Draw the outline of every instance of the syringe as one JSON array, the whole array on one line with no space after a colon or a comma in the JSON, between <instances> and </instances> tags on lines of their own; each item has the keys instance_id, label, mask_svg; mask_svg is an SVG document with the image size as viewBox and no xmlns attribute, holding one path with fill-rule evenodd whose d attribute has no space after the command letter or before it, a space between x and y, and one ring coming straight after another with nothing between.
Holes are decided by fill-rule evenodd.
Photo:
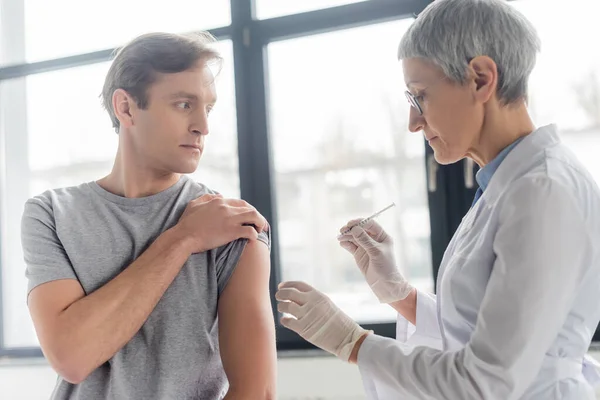
<instances>
[{"instance_id":1,"label":"syringe","mask_svg":"<svg viewBox=\"0 0 600 400\"><path fill-rule=\"evenodd\" d=\"M362 226L374 218L378 216L389 209L395 206L395 203L393 203L388 206L372 215L362 220L357 224L350 227L339 235L338 237L345 235L351 231L354 226Z\"/></svg>"}]
</instances>

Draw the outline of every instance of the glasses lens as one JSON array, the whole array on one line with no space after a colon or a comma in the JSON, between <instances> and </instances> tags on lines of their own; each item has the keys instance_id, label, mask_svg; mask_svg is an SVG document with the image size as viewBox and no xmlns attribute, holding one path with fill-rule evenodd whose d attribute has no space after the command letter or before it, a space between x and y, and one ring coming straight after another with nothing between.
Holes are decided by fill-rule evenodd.
<instances>
[{"instance_id":1,"label":"glasses lens","mask_svg":"<svg viewBox=\"0 0 600 400\"><path fill-rule=\"evenodd\" d=\"M421 115L422 112L420 106L413 94L408 91L406 91L405 94L410 105L416 109Z\"/></svg>"}]
</instances>

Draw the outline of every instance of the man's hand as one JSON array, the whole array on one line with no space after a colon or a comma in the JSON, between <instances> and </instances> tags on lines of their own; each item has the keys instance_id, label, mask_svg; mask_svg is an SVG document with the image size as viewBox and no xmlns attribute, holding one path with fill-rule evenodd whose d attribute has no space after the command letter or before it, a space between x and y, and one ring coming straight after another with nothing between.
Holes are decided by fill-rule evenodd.
<instances>
[{"instance_id":1,"label":"man's hand","mask_svg":"<svg viewBox=\"0 0 600 400\"><path fill-rule=\"evenodd\" d=\"M225 199L220 195L207 194L190 201L179 221L173 229L180 238L189 245L191 253L198 253L219 247L240 238L255 240L260 232L269 228L267 221L255 208L243 200L231 199Z\"/></svg>"},{"instance_id":2,"label":"man's hand","mask_svg":"<svg viewBox=\"0 0 600 400\"><path fill-rule=\"evenodd\" d=\"M345 232L348 228L353 227L349 233L338 237L341 246L353 255L356 263L374 293L381 303L389 304L406 298L414 288L407 281L397 268L393 252L393 240L377 222L371 220L363 226L356 226L362 219L357 219L348 222L339 232Z\"/></svg>"},{"instance_id":3,"label":"man's hand","mask_svg":"<svg viewBox=\"0 0 600 400\"><path fill-rule=\"evenodd\" d=\"M323 349L335 355L344 361L348 362L357 342L369 332L363 329L347 315L340 310L327 296L304 282L285 282L280 284L275 298L279 301L278 308L279 312L291 314L293 318L284 316L281 320L282 325L296 332L306 340Z\"/></svg>"}]
</instances>

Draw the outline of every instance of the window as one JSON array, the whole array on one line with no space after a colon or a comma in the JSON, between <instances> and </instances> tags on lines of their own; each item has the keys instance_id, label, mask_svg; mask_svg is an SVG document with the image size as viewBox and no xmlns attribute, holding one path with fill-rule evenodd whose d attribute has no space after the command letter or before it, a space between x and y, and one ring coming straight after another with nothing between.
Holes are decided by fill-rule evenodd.
<instances>
[{"instance_id":1,"label":"window","mask_svg":"<svg viewBox=\"0 0 600 400\"><path fill-rule=\"evenodd\" d=\"M256 14L257 18L262 19L277 17L297 13L310 11L359 2L366 0L305 0L301 1L291 0L256 0Z\"/></svg>"},{"instance_id":2,"label":"window","mask_svg":"<svg viewBox=\"0 0 600 400\"><path fill-rule=\"evenodd\" d=\"M133 0L123 1L115 0L93 1L65 0L24 0L20 15L24 23L25 61L30 62L50 59L116 47L140 34L152 31L184 32L230 25L230 3L226 0L184 0L156 1ZM13 5L11 11L17 7Z\"/></svg>"},{"instance_id":3,"label":"window","mask_svg":"<svg viewBox=\"0 0 600 400\"><path fill-rule=\"evenodd\" d=\"M563 141L572 149L600 184L600 164L596 149L600 148L600 54L589 47L591 38L600 37L600 26L597 22L597 16L600 11L600 4L583 0L575 0L572 5L577 7L578 18L564 18L564 4L557 2L546 2L539 0L515 1L514 6L526 15L536 27L542 42L542 50L530 82L530 108L536 123L540 125L551 123L557 123ZM556 29L557 21L560 21L560 29Z\"/></svg>"},{"instance_id":4,"label":"window","mask_svg":"<svg viewBox=\"0 0 600 400\"><path fill-rule=\"evenodd\" d=\"M198 169L191 176L197 181L203 183L227 197L240 197L238 158L237 127L235 99L235 88L233 70L233 56L231 40L221 40L216 46L224 60L222 67L216 74L216 84L218 100L210 116L210 132L205 141L205 151L202 156Z\"/></svg>"},{"instance_id":5,"label":"window","mask_svg":"<svg viewBox=\"0 0 600 400\"><path fill-rule=\"evenodd\" d=\"M25 199L46 190L98 179L110 171L119 140L98 98L109 66L106 54L138 34L150 31L190 32L209 28L220 40L216 45L225 58L216 82L219 100L211 116L211 131L206 140L206 151L193 178L230 197L241 197L253 203L273 223L272 276L281 279L304 279L326 291L342 308L380 334L393 335L393 312L376 302L350 256L336 244L337 229L351 218L368 215L394 201L398 205L377 219L395 238L397 260L406 275L420 288L432 290L432 273L447 241L442 203L444 190L427 194L423 137L406 133L408 106L402 94L402 66L396 59L396 46L412 15L423 10L423 2L379 2L362 0L289 1L255 0L256 8L247 0L176 0L161 4L136 0L99 2L24 0L0 0L0 236L0 357L41 355L26 304L26 281L20 241L20 222ZM288 330L278 329L280 348L305 348L309 345ZM360 58L351 52L355 48L378 48ZM436 211L436 224L429 224L431 210ZM307 19L293 14L314 11ZM253 19L253 8L260 19Z\"/></svg>"},{"instance_id":6,"label":"window","mask_svg":"<svg viewBox=\"0 0 600 400\"><path fill-rule=\"evenodd\" d=\"M412 283L424 290L433 291L429 219L427 197L423 139L421 134L411 134L407 131L409 107L401 89L404 85L401 65L395 56L399 39L412 21L403 20L272 43L268 47L270 100L269 111L275 170L282 280L304 280L324 291L352 317L363 323L377 323L395 320L395 310L381 306L364 281L350 254L340 247L336 238L339 229L350 219L367 216L393 202L397 205L377 219L394 239L398 266Z\"/></svg>"},{"instance_id":7,"label":"window","mask_svg":"<svg viewBox=\"0 0 600 400\"><path fill-rule=\"evenodd\" d=\"M82 68L65 70L6 81L0 86L2 99L3 106L4 121L3 128L5 140L4 159L5 181L2 188L3 222L2 264L5 325L4 333L5 345L11 347L24 347L35 344L35 338L24 300L26 289L25 269L20 244L20 217L24 203L27 198L48 188L74 185L110 171L110 156L116 147L116 135L111 133L109 120L101 108L98 97L108 65L104 63ZM19 135L11 134L19 131Z\"/></svg>"},{"instance_id":8,"label":"window","mask_svg":"<svg viewBox=\"0 0 600 400\"><path fill-rule=\"evenodd\" d=\"M4 302L4 342L6 347L26 347L38 345L24 299L27 283L24 273L25 269L20 242L20 223L23 205L28 198L51 188L71 186L98 179L111 171L118 143L118 135L114 132L107 113L101 106L99 97L110 63L105 62L82 67L72 68L5 81L0 84L0 94L3 106L3 134L5 141L3 164L5 178L0 190L2 234L2 266ZM217 46L226 61L217 77L218 102L210 116L211 131L206 140L206 149L198 169L192 177L229 197L239 197L234 86L232 69L231 42L223 40Z\"/></svg>"}]
</instances>

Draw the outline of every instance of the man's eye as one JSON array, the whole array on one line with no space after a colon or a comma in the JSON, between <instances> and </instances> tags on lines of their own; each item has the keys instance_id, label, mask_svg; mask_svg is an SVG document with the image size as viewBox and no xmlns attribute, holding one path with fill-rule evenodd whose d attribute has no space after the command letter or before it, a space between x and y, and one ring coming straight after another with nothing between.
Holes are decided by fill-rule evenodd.
<instances>
[{"instance_id":1,"label":"man's eye","mask_svg":"<svg viewBox=\"0 0 600 400\"><path fill-rule=\"evenodd\" d=\"M181 109L190 109L191 107L190 103L188 102L181 102L177 104L177 107Z\"/></svg>"}]
</instances>

